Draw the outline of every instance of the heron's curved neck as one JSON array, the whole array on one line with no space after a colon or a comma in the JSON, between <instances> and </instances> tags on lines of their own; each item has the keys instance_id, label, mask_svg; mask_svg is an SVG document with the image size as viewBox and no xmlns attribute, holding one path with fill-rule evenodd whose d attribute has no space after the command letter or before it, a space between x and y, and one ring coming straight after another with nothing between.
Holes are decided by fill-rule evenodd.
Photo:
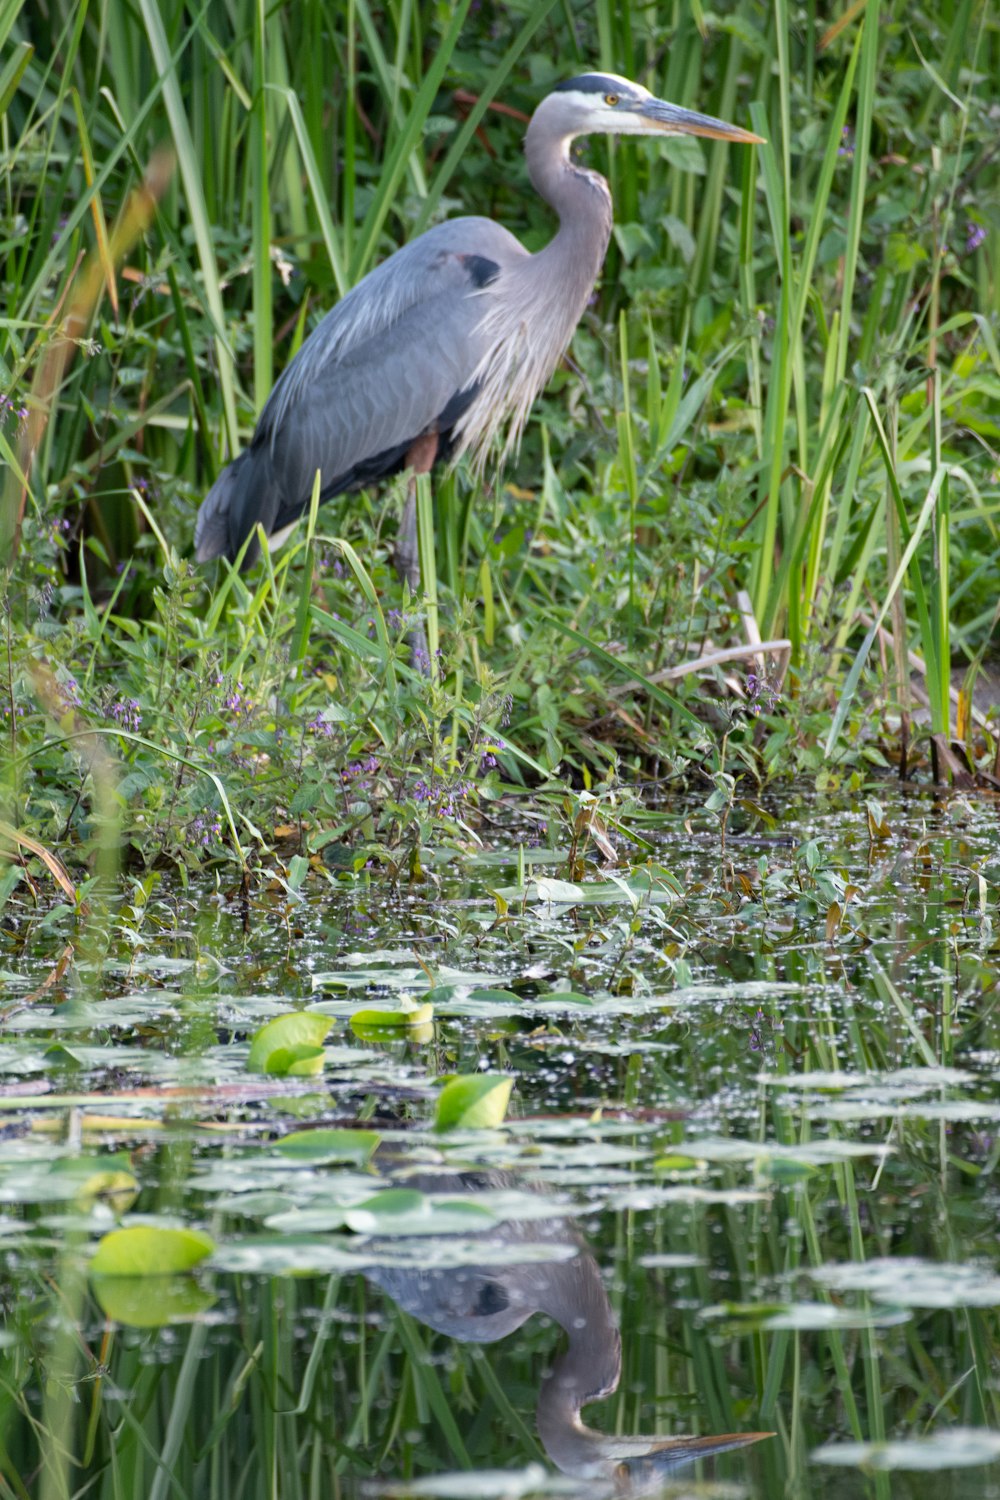
<instances>
[{"instance_id":1,"label":"heron's curved neck","mask_svg":"<svg viewBox=\"0 0 1000 1500\"><path fill-rule=\"evenodd\" d=\"M587 292L596 279L604 260L612 228L612 201L607 182L600 174L575 166L569 156L570 139L556 136L536 114L529 125L525 140L525 150L529 176L537 192L557 212L560 222L559 230L549 245L540 254L580 280L588 277Z\"/></svg>"}]
</instances>

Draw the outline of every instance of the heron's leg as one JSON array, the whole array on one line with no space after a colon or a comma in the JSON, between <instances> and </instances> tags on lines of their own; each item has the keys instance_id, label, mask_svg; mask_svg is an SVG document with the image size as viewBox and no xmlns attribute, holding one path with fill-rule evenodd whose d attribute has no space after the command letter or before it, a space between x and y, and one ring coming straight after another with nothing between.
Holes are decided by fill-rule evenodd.
<instances>
[{"instance_id":1,"label":"heron's leg","mask_svg":"<svg viewBox=\"0 0 1000 1500\"><path fill-rule=\"evenodd\" d=\"M417 439L407 453L407 467L412 470L393 555L394 565L399 579L408 583L411 596L418 597L421 591L421 577L416 516L416 474L430 472L437 455L439 439L437 433L428 433ZM422 620L407 634L413 666L427 676L430 664L426 632Z\"/></svg>"},{"instance_id":2,"label":"heron's leg","mask_svg":"<svg viewBox=\"0 0 1000 1500\"><path fill-rule=\"evenodd\" d=\"M430 472L437 455L439 437L437 433L427 433L416 439L411 446L406 457L406 467L412 471L397 537L393 560L399 579L408 583L412 594L416 596L420 589L420 570L416 523L416 485L415 478L417 474Z\"/></svg>"},{"instance_id":3,"label":"heron's leg","mask_svg":"<svg viewBox=\"0 0 1000 1500\"><path fill-rule=\"evenodd\" d=\"M421 580L416 523L416 478L414 472L408 481L407 494L396 539L393 560L398 577L409 584L411 595L415 597L419 594Z\"/></svg>"}]
</instances>

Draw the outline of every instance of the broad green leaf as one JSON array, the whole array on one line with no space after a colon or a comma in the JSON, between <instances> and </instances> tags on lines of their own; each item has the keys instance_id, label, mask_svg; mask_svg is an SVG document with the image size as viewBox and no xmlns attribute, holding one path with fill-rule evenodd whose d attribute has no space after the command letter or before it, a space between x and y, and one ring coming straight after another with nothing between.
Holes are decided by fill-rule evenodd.
<instances>
[{"instance_id":1,"label":"broad green leaf","mask_svg":"<svg viewBox=\"0 0 1000 1500\"><path fill-rule=\"evenodd\" d=\"M513 1085L513 1078L496 1074L457 1075L444 1086L438 1100L435 1121L437 1128L495 1128L503 1122Z\"/></svg>"},{"instance_id":2,"label":"broad green leaf","mask_svg":"<svg viewBox=\"0 0 1000 1500\"><path fill-rule=\"evenodd\" d=\"M277 1073L319 1071L313 1068L297 1068L296 1064L306 1059L299 1049L320 1049L331 1025L330 1018L314 1012L291 1012L266 1023L253 1037L247 1062L247 1069L254 1072Z\"/></svg>"},{"instance_id":3,"label":"broad green leaf","mask_svg":"<svg viewBox=\"0 0 1000 1500\"><path fill-rule=\"evenodd\" d=\"M395 1030L423 1026L430 1022L433 1016L433 1004L425 1003L411 1008L392 1009L382 1008L364 1008L352 1013L350 1020L352 1028L379 1029L390 1029Z\"/></svg>"},{"instance_id":4,"label":"broad green leaf","mask_svg":"<svg viewBox=\"0 0 1000 1500\"><path fill-rule=\"evenodd\" d=\"M282 1138L277 1144L277 1151L292 1160L310 1164L318 1164L345 1161L361 1165L367 1163L382 1139L378 1132L363 1130L320 1128L293 1132Z\"/></svg>"},{"instance_id":5,"label":"broad green leaf","mask_svg":"<svg viewBox=\"0 0 1000 1500\"><path fill-rule=\"evenodd\" d=\"M149 1286L143 1278L132 1275L99 1275L94 1278L94 1294L105 1315L116 1322L138 1328L159 1328L175 1323L192 1321L200 1317L218 1299L189 1275L160 1278L157 1282L154 1296L150 1296Z\"/></svg>"},{"instance_id":6,"label":"broad green leaf","mask_svg":"<svg viewBox=\"0 0 1000 1500\"><path fill-rule=\"evenodd\" d=\"M406 1236L444 1234L478 1233L497 1224L496 1216L484 1205L469 1200L457 1199L436 1202L418 1190L392 1187L347 1210L343 1217L344 1223L356 1233Z\"/></svg>"},{"instance_id":7,"label":"broad green leaf","mask_svg":"<svg viewBox=\"0 0 1000 1500\"><path fill-rule=\"evenodd\" d=\"M174 1275L190 1270L211 1254L215 1247L211 1238L202 1231L151 1226L133 1226L114 1230L103 1236L90 1263L92 1276L145 1277Z\"/></svg>"}]
</instances>

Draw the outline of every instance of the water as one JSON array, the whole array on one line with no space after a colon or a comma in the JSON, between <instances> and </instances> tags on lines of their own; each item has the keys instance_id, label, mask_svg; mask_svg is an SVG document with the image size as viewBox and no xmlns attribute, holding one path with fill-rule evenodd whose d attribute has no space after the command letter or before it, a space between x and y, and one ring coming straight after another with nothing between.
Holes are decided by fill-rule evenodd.
<instances>
[{"instance_id":1,"label":"water","mask_svg":"<svg viewBox=\"0 0 1000 1500\"><path fill-rule=\"evenodd\" d=\"M158 883L140 898L80 917L7 906L0 1082L5 1323L0 1342L0 1469L9 1495L273 1496L615 1494L961 1500L1000 1495L997 1191L1000 1043L995 989L1000 844L991 800L883 798L881 810L806 801L776 807L774 828L721 843L710 820L680 809L649 816L650 860L608 872L531 850L522 870L503 852L442 864L417 888L312 880L302 901L261 887L246 914L225 896ZM197 1230L198 1268L167 1277L95 1276L89 1257L119 1226ZM289 1010L328 1018L321 1072L280 1078L247 1072L250 1037ZM502 1128L436 1131L433 1118L445 1075L512 1074L515 1086ZM431 997L433 1022L400 1035L351 1028L352 1013Z\"/></svg>"}]
</instances>

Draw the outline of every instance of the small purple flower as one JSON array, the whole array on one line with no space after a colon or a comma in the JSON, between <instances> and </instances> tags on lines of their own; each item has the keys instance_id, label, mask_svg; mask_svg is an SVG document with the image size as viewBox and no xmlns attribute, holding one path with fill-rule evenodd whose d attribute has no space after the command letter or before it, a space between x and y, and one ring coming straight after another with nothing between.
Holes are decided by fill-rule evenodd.
<instances>
[{"instance_id":1,"label":"small purple flower","mask_svg":"<svg viewBox=\"0 0 1000 1500\"><path fill-rule=\"evenodd\" d=\"M771 712L780 700L780 695L775 687L763 676L752 671L747 674L746 682L747 704L748 712L755 717L763 710Z\"/></svg>"},{"instance_id":2,"label":"small purple flower","mask_svg":"<svg viewBox=\"0 0 1000 1500\"><path fill-rule=\"evenodd\" d=\"M206 847L219 841L222 832L221 823L218 817L204 816L198 815L189 826L189 836L196 842Z\"/></svg>"},{"instance_id":3,"label":"small purple flower","mask_svg":"<svg viewBox=\"0 0 1000 1500\"><path fill-rule=\"evenodd\" d=\"M853 158L855 151L853 132L850 126L845 124L842 129L842 140L837 152L838 156L848 158Z\"/></svg>"},{"instance_id":4,"label":"small purple flower","mask_svg":"<svg viewBox=\"0 0 1000 1500\"><path fill-rule=\"evenodd\" d=\"M495 742L486 742L483 746L480 755L480 771L486 771L495 768L498 764L497 753L503 749L503 745Z\"/></svg>"},{"instance_id":5,"label":"small purple flower","mask_svg":"<svg viewBox=\"0 0 1000 1500\"><path fill-rule=\"evenodd\" d=\"M63 711L82 706L78 683L74 677L68 676L58 684Z\"/></svg>"},{"instance_id":6,"label":"small purple flower","mask_svg":"<svg viewBox=\"0 0 1000 1500\"><path fill-rule=\"evenodd\" d=\"M141 710L138 701L134 699L117 700L111 704L108 714L109 718L113 719L120 729L132 732L137 732L141 724Z\"/></svg>"},{"instance_id":7,"label":"small purple flower","mask_svg":"<svg viewBox=\"0 0 1000 1500\"><path fill-rule=\"evenodd\" d=\"M974 253L984 242L987 236L986 226L968 220L966 227L965 254Z\"/></svg>"},{"instance_id":8,"label":"small purple flower","mask_svg":"<svg viewBox=\"0 0 1000 1500\"><path fill-rule=\"evenodd\" d=\"M322 712L318 712L312 720L306 726L309 731L327 738L331 737L334 733L334 727L332 723L324 717Z\"/></svg>"},{"instance_id":9,"label":"small purple flower","mask_svg":"<svg viewBox=\"0 0 1000 1500\"><path fill-rule=\"evenodd\" d=\"M228 712L249 717L252 711L252 703L244 696L245 690L242 680L233 681L227 677L217 674L215 681L215 686L222 690L221 707Z\"/></svg>"}]
</instances>

